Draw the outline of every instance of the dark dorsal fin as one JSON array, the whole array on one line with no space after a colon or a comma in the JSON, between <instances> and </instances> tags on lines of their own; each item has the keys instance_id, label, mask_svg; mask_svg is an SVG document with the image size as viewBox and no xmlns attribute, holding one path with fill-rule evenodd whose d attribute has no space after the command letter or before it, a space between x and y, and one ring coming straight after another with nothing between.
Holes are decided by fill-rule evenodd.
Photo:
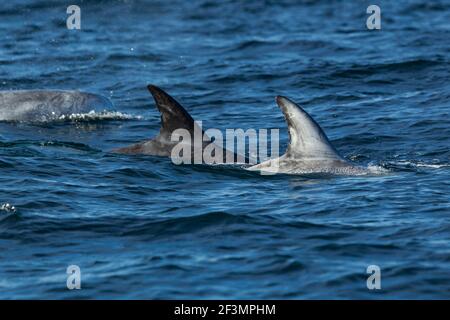
<instances>
[{"instance_id":1,"label":"dark dorsal fin","mask_svg":"<svg viewBox=\"0 0 450 320\"><path fill-rule=\"evenodd\" d=\"M153 85L148 85L147 87L154 99L157 107L161 115L161 123L160 136L165 137L169 137L174 130L179 129L185 129L192 133L196 125L193 118L190 115L177 101L164 91L158 87Z\"/></svg>"}]
</instances>

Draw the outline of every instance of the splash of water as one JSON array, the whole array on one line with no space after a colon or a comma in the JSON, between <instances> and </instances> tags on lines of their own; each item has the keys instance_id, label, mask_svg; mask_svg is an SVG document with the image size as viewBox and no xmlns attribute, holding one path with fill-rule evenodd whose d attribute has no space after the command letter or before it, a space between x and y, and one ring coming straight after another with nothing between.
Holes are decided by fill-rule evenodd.
<instances>
[{"instance_id":1,"label":"splash of water","mask_svg":"<svg viewBox=\"0 0 450 320\"><path fill-rule=\"evenodd\" d=\"M16 214L16 208L12 205L8 203L5 203L0 205L0 222L6 219L11 216Z\"/></svg>"},{"instance_id":2,"label":"splash of water","mask_svg":"<svg viewBox=\"0 0 450 320\"><path fill-rule=\"evenodd\" d=\"M433 169L450 168L450 164L448 163L428 163L420 161L404 160L400 160L398 161L388 163L391 165L403 167L408 168L428 168Z\"/></svg>"},{"instance_id":3,"label":"splash of water","mask_svg":"<svg viewBox=\"0 0 450 320\"><path fill-rule=\"evenodd\" d=\"M8 203L3 203L5 204L0 205L0 211L11 212L15 213L16 212L16 208L12 205Z\"/></svg>"},{"instance_id":4,"label":"splash of water","mask_svg":"<svg viewBox=\"0 0 450 320\"><path fill-rule=\"evenodd\" d=\"M76 113L65 115L60 116L54 120L61 121L72 121L76 122L95 121L101 121L124 120L141 120L142 116L131 115L117 111L109 111L105 110L99 112L92 110L87 113Z\"/></svg>"}]
</instances>

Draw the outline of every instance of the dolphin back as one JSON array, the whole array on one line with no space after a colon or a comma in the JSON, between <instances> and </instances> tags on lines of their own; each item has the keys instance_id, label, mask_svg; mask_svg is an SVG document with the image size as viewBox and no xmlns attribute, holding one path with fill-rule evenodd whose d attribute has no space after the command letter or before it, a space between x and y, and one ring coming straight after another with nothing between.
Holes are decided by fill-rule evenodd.
<instances>
[{"instance_id":1,"label":"dolphin back","mask_svg":"<svg viewBox=\"0 0 450 320\"><path fill-rule=\"evenodd\" d=\"M108 110L112 109L112 102L107 98L98 94L76 91L50 90L21 90L17 91L0 91L0 121L17 121L21 122L34 121L45 121L57 119L64 115L86 113L91 111Z\"/></svg>"}]
</instances>

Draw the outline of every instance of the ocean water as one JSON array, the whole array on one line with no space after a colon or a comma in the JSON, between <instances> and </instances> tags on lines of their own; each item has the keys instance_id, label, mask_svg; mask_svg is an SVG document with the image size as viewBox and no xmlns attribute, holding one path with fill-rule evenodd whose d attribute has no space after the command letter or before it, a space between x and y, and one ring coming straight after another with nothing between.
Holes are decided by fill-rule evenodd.
<instances>
[{"instance_id":1,"label":"ocean water","mask_svg":"<svg viewBox=\"0 0 450 320\"><path fill-rule=\"evenodd\" d=\"M450 298L450 64L450 3L446 1L207 1L76 1L81 9L81 30L66 29L67 4L57 1L4 1L0 6L0 90L23 89L77 89L105 95L114 103L114 112L39 123L0 123L0 299L66 299L91 298L122 299L214 299L336 299ZM280 153L284 152L288 140L285 121L273 98L280 93L298 102L319 122L337 149L347 158L360 165L382 168L388 172L378 175L311 178L298 175L263 176L236 166L177 166L165 158L111 154L110 149L153 137L159 130L159 115L145 85L151 83L161 86L180 101L196 120L202 120L204 128L280 129ZM367 8L372 3L381 7L381 30L366 29ZM81 290L67 290L67 266L76 264L81 270ZM381 290L369 290L366 285L368 265L378 265L381 272Z\"/></svg>"}]
</instances>

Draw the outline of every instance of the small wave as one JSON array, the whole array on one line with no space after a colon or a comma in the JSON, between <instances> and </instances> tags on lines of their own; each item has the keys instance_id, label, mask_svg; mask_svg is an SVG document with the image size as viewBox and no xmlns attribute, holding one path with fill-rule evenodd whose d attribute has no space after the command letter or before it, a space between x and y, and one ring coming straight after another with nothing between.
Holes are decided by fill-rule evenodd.
<instances>
[{"instance_id":1,"label":"small wave","mask_svg":"<svg viewBox=\"0 0 450 320\"><path fill-rule=\"evenodd\" d=\"M181 234L189 232L190 233L195 230L222 225L245 223L255 223L254 219L244 215L236 215L223 212L210 212L192 216L178 217L160 220L154 220L146 222L140 221L137 223L131 223L127 225L133 228L130 228L122 233L126 236L140 235L153 237L157 237L168 234Z\"/></svg>"},{"instance_id":2,"label":"small wave","mask_svg":"<svg viewBox=\"0 0 450 320\"><path fill-rule=\"evenodd\" d=\"M439 58L431 59L424 59L418 58L415 59L400 61L387 62L375 64L356 64L345 66L341 69L333 72L332 76L339 78L365 77L374 75L379 74L383 74L387 72L409 72L426 70L426 69L444 64L446 62ZM383 78L383 83L387 80Z\"/></svg>"},{"instance_id":3,"label":"small wave","mask_svg":"<svg viewBox=\"0 0 450 320\"><path fill-rule=\"evenodd\" d=\"M233 48L233 50L243 50L249 48L256 49L254 48L260 47L273 45L273 42L268 40L258 39L253 39L249 40L243 41L237 44L236 47Z\"/></svg>"},{"instance_id":4,"label":"small wave","mask_svg":"<svg viewBox=\"0 0 450 320\"><path fill-rule=\"evenodd\" d=\"M21 148L20 153L15 154L28 155L41 155L43 154L37 151L32 147L50 147L72 149L76 150L96 153L97 152L101 152L97 149L93 148L86 144L74 142L67 141L49 140L42 141L30 140L17 140L19 141L0 142L0 148L6 149L10 148L12 149L17 148ZM0 160L0 168L14 168L14 163L5 162Z\"/></svg>"},{"instance_id":5,"label":"small wave","mask_svg":"<svg viewBox=\"0 0 450 320\"><path fill-rule=\"evenodd\" d=\"M407 14L411 12L421 12L440 11L444 11L448 9L449 8L448 4L440 3L425 2L423 3L412 4L410 5L405 7L402 11L402 13Z\"/></svg>"}]
</instances>

